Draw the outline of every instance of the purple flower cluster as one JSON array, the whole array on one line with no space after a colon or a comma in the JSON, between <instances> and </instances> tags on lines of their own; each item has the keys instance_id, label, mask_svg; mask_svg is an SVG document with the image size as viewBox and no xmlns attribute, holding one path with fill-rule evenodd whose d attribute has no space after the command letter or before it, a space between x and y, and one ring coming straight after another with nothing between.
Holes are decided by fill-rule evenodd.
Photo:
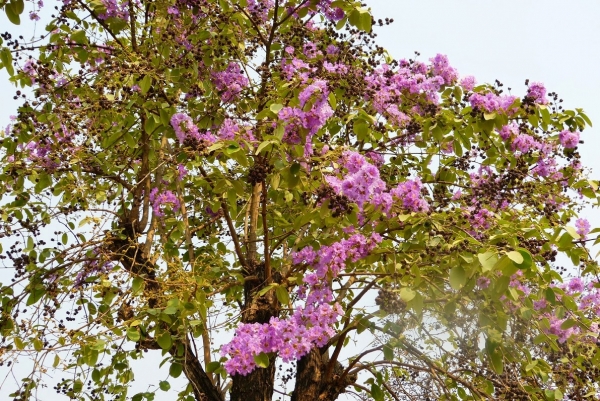
<instances>
[{"instance_id":1,"label":"purple flower cluster","mask_svg":"<svg viewBox=\"0 0 600 401\"><path fill-rule=\"evenodd\" d=\"M103 20L107 19L111 17L127 20L129 19L129 1L123 1L119 2L118 0L100 0L106 9L106 12L99 14L98 17Z\"/></svg>"},{"instance_id":2,"label":"purple flower cluster","mask_svg":"<svg viewBox=\"0 0 600 401\"><path fill-rule=\"evenodd\" d=\"M566 294L575 298L579 310L596 316L600 316L600 288L597 288L597 281L592 281L587 284L579 277L574 277L569 282L558 285L557 287L565 291ZM550 320L550 327L546 332L558 336L558 342L563 343L573 336L582 334L581 327L575 326L565 329L561 327L568 317L559 318L549 312L544 315ZM591 326L591 331L598 333L598 325ZM557 299L560 300L562 295L556 294Z\"/></svg>"},{"instance_id":3,"label":"purple flower cluster","mask_svg":"<svg viewBox=\"0 0 600 401\"><path fill-rule=\"evenodd\" d=\"M200 133L198 127L193 122L191 117L184 113L176 113L171 118L170 122L176 134L178 140L182 145L188 140L210 144L215 142L215 137L210 133Z\"/></svg>"},{"instance_id":4,"label":"purple flower cluster","mask_svg":"<svg viewBox=\"0 0 600 401\"><path fill-rule=\"evenodd\" d=\"M69 160L64 158L64 155L73 154L78 148L75 142L75 134L62 123L60 130L56 131L54 135L45 137L39 140L33 140L23 147L19 144L19 149L24 150L29 161L50 171L54 171L62 164L67 164ZM57 157L55 151L59 149L63 157ZM11 130L8 126L6 133Z\"/></svg>"},{"instance_id":5,"label":"purple flower cluster","mask_svg":"<svg viewBox=\"0 0 600 401\"><path fill-rule=\"evenodd\" d=\"M92 251L92 258L86 262L76 276L73 282L73 286L76 288L81 288L86 284L86 280L90 277L101 274L107 274L113 269L114 265L109 261L100 261L101 253L99 248L97 248Z\"/></svg>"},{"instance_id":6,"label":"purple flower cluster","mask_svg":"<svg viewBox=\"0 0 600 401\"><path fill-rule=\"evenodd\" d=\"M329 92L326 81L320 80L315 80L301 91L299 95L300 107L285 107L280 110L278 114L279 119L285 124L285 132L283 141L288 143L295 144L301 143L303 134L306 135L304 157L309 157L313 154L312 143L312 138L333 114L333 110L329 104L328 99ZM304 111L307 107L311 107L308 111Z\"/></svg>"},{"instance_id":7,"label":"purple flower cluster","mask_svg":"<svg viewBox=\"0 0 600 401\"><path fill-rule=\"evenodd\" d=\"M431 69L434 76L438 76L443 78L445 85L451 85L457 82L458 77L458 73L454 68L449 65L449 61L446 55L438 54L435 57L430 59L431 65Z\"/></svg>"},{"instance_id":8,"label":"purple flower cluster","mask_svg":"<svg viewBox=\"0 0 600 401\"><path fill-rule=\"evenodd\" d=\"M489 229L491 225L490 221L493 216L489 209L481 208L476 211L474 209L468 216L469 221L475 230L485 230ZM475 235L476 237L479 235Z\"/></svg>"},{"instance_id":9,"label":"purple flower cluster","mask_svg":"<svg viewBox=\"0 0 600 401\"><path fill-rule=\"evenodd\" d=\"M267 20L269 12L274 6L274 0L247 0L248 11L254 16L264 23Z\"/></svg>"},{"instance_id":10,"label":"purple flower cluster","mask_svg":"<svg viewBox=\"0 0 600 401\"><path fill-rule=\"evenodd\" d=\"M466 91L472 91L476 84L476 80L474 76L466 76L460 80L460 84L462 88Z\"/></svg>"},{"instance_id":11,"label":"purple flower cluster","mask_svg":"<svg viewBox=\"0 0 600 401\"><path fill-rule=\"evenodd\" d=\"M156 187L151 190L149 196L149 200L152 205L153 209L155 215L159 217L163 217L166 207L170 207L174 211L178 211L180 207L180 203L177 197L173 192L168 190L160 192L158 188Z\"/></svg>"},{"instance_id":12,"label":"purple flower cluster","mask_svg":"<svg viewBox=\"0 0 600 401\"><path fill-rule=\"evenodd\" d=\"M212 80L217 89L220 93L222 101L229 103L236 99L243 89L248 86L249 82L248 78L244 74L240 66L234 62L230 62L225 71L217 72L212 72Z\"/></svg>"},{"instance_id":13,"label":"purple flower cluster","mask_svg":"<svg viewBox=\"0 0 600 401\"><path fill-rule=\"evenodd\" d=\"M28 59L23 66L22 71L31 79L32 83L36 82L37 73L36 66L36 62L32 59Z\"/></svg>"},{"instance_id":14,"label":"purple flower cluster","mask_svg":"<svg viewBox=\"0 0 600 401\"><path fill-rule=\"evenodd\" d=\"M578 146L580 138L580 134L578 131L574 132L568 131L569 130L564 130L559 133L559 140L562 146L566 148L574 148Z\"/></svg>"},{"instance_id":15,"label":"purple flower cluster","mask_svg":"<svg viewBox=\"0 0 600 401\"><path fill-rule=\"evenodd\" d=\"M193 122L191 117L184 113L175 113L171 118L170 122L173 128L180 143L182 143L188 138L196 138L200 135L197 127Z\"/></svg>"},{"instance_id":16,"label":"purple flower cluster","mask_svg":"<svg viewBox=\"0 0 600 401\"><path fill-rule=\"evenodd\" d=\"M577 234L581 236L584 240L585 239L590 231L591 226L588 220L583 218L580 218L576 220L575 225Z\"/></svg>"},{"instance_id":17,"label":"purple flower cluster","mask_svg":"<svg viewBox=\"0 0 600 401\"><path fill-rule=\"evenodd\" d=\"M335 278L346 266L347 260L355 262L367 256L382 239L378 234L373 234L369 240L360 234L355 234L349 238L320 248L317 252L309 246L293 254L293 264L309 264L316 270L304 278L304 284L298 289L298 298L304 300L304 305L296 307L292 315L287 319L272 317L268 323L241 324L237 329L233 340L221 348L221 354L231 357L224 365L228 373L246 375L256 368L254 356L264 353L277 353L284 362L300 359L316 346L324 346L335 333L333 326L343 311L338 303L331 305L333 298L332 290L327 275Z\"/></svg>"},{"instance_id":18,"label":"purple flower cluster","mask_svg":"<svg viewBox=\"0 0 600 401\"><path fill-rule=\"evenodd\" d=\"M387 213L390 211L395 198L399 200L404 209L415 212L426 212L429 208L428 203L422 196L422 184L418 178L414 180L406 180L388 192L385 182L380 177L379 169L374 165L368 162L364 156L356 152L347 151L342 154L341 164L347 171L343 179L333 176L326 176L325 179L335 192L345 195L350 200L355 203L362 209L364 205L368 203L380 208Z\"/></svg>"},{"instance_id":19,"label":"purple flower cluster","mask_svg":"<svg viewBox=\"0 0 600 401\"><path fill-rule=\"evenodd\" d=\"M336 6L332 7L333 0L318 0L316 1L307 2L307 5L296 10L294 14L296 16L298 16L298 12L300 9L304 9L308 8L308 14L312 16L316 14L317 11L322 13L326 18L332 21L338 21L344 18L345 13L342 9ZM288 12L292 13L295 9L293 5L288 5ZM316 5L316 11L314 6Z\"/></svg>"},{"instance_id":20,"label":"purple flower cluster","mask_svg":"<svg viewBox=\"0 0 600 401\"><path fill-rule=\"evenodd\" d=\"M491 92L485 93L487 94L474 93L470 96L469 101L471 105L474 109L481 110L490 113L497 112L510 113L512 104L516 100L516 96L504 95L497 95Z\"/></svg>"},{"instance_id":21,"label":"purple flower cluster","mask_svg":"<svg viewBox=\"0 0 600 401\"><path fill-rule=\"evenodd\" d=\"M519 134L513 139L512 146L512 151L517 150L523 154L528 152L533 149L539 148L540 143L531 136L527 134Z\"/></svg>"},{"instance_id":22,"label":"purple flower cluster","mask_svg":"<svg viewBox=\"0 0 600 401\"><path fill-rule=\"evenodd\" d=\"M423 199L422 192L423 187L419 178L412 180L408 180L398 184L398 186L390 191L390 194L402 201L402 206L409 211L418 212L426 212L430 209L427 200Z\"/></svg>"},{"instance_id":23,"label":"purple flower cluster","mask_svg":"<svg viewBox=\"0 0 600 401\"><path fill-rule=\"evenodd\" d=\"M442 86L456 84L458 77L456 70L449 65L448 58L444 55L439 54L430 59L430 65L421 62L401 60L397 71L393 71L390 66L385 64L378 68L370 75L365 78L368 85L367 91L368 95L368 100L372 100L374 108L391 123L401 127L411 120L402 110L399 101L403 95L421 95L426 102L437 104L439 91ZM465 85L470 86L475 85L472 77L465 80ZM417 107L415 111L423 110Z\"/></svg>"},{"instance_id":24,"label":"purple flower cluster","mask_svg":"<svg viewBox=\"0 0 600 401\"><path fill-rule=\"evenodd\" d=\"M538 161L535 167L531 170L532 174L542 177L549 177L554 180L559 180L563 178L563 174L559 171L559 167L556 159L551 155L555 145L551 143L541 141L526 133L520 133L518 125L512 122L504 126L499 131L500 137L504 140L511 143L511 149L524 154L530 151L539 151L539 156ZM567 134L563 134L564 139L568 145L579 140L579 134L577 133L571 137L569 134L574 134L567 131L563 131Z\"/></svg>"},{"instance_id":25,"label":"purple flower cluster","mask_svg":"<svg viewBox=\"0 0 600 401\"><path fill-rule=\"evenodd\" d=\"M544 105L548 103L546 96L546 90L545 86L541 83L536 82L529 85L526 97L530 99L535 103Z\"/></svg>"},{"instance_id":26,"label":"purple flower cluster","mask_svg":"<svg viewBox=\"0 0 600 401\"><path fill-rule=\"evenodd\" d=\"M219 138L223 140L234 140L235 136L240 130L237 124L233 120L229 119L225 119L218 132Z\"/></svg>"},{"instance_id":27,"label":"purple flower cluster","mask_svg":"<svg viewBox=\"0 0 600 401\"><path fill-rule=\"evenodd\" d=\"M506 141L510 138L516 137L519 133L519 129L518 125L513 122L508 124L509 125L505 125L500 129L499 134L502 139Z\"/></svg>"},{"instance_id":28,"label":"purple flower cluster","mask_svg":"<svg viewBox=\"0 0 600 401\"><path fill-rule=\"evenodd\" d=\"M559 289L554 291L556 299L559 303L564 295L573 297L576 303L579 311L589 315L600 316L600 290L597 281L592 281L586 284L584 280L580 277L573 277L567 282L552 287ZM534 310L539 311L541 317L549 319L549 328L544 330L547 333L557 336L560 343L563 343L573 336L582 335L584 341L587 334L583 332L579 326L575 326L567 328L562 328L563 323L571 316L556 316L552 310L546 310L550 303L543 297L533 301L533 306ZM524 296L530 296L531 290L524 280L522 271L519 271L511 277L510 287L517 289ZM594 333L600 333L598 325L594 324L590 326L590 331ZM503 297L506 302L507 298Z\"/></svg>"}]
</instances>

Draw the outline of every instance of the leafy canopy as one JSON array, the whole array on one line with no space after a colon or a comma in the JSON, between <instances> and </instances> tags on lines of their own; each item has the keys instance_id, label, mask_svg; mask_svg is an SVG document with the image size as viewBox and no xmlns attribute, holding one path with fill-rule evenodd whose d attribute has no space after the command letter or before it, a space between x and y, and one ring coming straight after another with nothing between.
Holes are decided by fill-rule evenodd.
<instances>
[{"instance_id":1,"label":"leafy canopy","mask_svg":"<svg viewBox=\"0 0 600 401\"><path fill-rule=\"evenodd\" d=\"M598 181L589 179L579 159L580 134L591 122L581 109L564 111L556 94L531 81L516 95L506 94L501 83L478 85L473 77L461 77L445 56L396 60L375 43L376 32L391 21L374 19L365 5L353 0L178 0L174 1L62 0L46 23L43 38L27 41L5 32L0 43L0 60L23 103L1 137L2 259L15 277L0 284L1 363L11 370L16 359L31 358L36 362L11 396L19 400L32 400L50 368L68 374L54 389L74 400L153 400L155 392L131 393L130 386L135 377L131 361L160 352L172 378L185 377L185 383L161 380L156 391L177 391L178 400L267 400L282 385L274 379L279 361L292 363L295 384L291 400L333 400L345 392L372 399L467 400L596 400L600 376L598 264L589 253L595 231L577 212L598 200ZM43 19L42 1L8 0L0 5L11 22L17 25L26 11L33 20Z\"/></svg>"}]
</instances>

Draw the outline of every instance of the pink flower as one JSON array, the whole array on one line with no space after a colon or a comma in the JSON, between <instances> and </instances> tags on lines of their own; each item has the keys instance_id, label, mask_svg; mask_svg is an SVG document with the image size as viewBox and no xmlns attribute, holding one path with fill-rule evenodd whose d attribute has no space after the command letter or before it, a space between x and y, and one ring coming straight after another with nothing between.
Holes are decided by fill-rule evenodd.
<instances>
[{"instance_id":1,"label":"pink flower","mask_svg":"<svg viewBox=\"0 0 600 401\"><path fill-rule=\"evenodd\" d=\"M579 143L580 135L578 131L574 132L568 131L569 130L564 130L559 133L559 140L562 146L566 148L573 148L577 147Z\"/></svg>"},{"instance_id":2,"label":"pink flower","mask_svg":"<svg viewBox=\"0 0 600 401\"><path fill-rule=\"evenodd\" d=\"M577 234L579 234L584 240L590 231L591 226L588 220L583 218L579 218L578 220L577 218L575 225Z\"/></svg>"}]
</instances>

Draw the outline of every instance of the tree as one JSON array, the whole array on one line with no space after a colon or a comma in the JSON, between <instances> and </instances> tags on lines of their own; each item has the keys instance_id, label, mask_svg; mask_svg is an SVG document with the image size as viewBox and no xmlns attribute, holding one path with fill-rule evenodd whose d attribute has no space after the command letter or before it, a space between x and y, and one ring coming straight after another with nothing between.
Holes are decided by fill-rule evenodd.
<instances>
[{"instance_id":1,"label":"tree","mask_svg":"<svg viewBox=\"0 0 600 401\"><path fill-rule=\"evenodd\" d=\"M292 362L295 385L290 400L336 400L344 391L373 400L523 400L598 399L600 376L598 264L589 253L595 231L577 212L598 200L598 181L589 179L579 161L580 132L591 123L582 110L563 110L557 95L529 81L522 97L504 94L501 83L476 85L474 77L460 77L444 55L427 60L396 60L375 43L375 27L392 22L373 19L366 5L353 0L183 0L169 1L63 0L48 23L42 39L31 42L3 34L0 60L14 84L30 92L15 91L25 101L2 137L2 232L6 263L16 272L11 283L1 284L1 362L8 365L17 358L33 358L34 370L24 378L14 400L33 400L48 368L70 373L55 389L72 399L152 401L153 392L127 393L134 376L130 363L150 352L161 353L172 377L186 376L188 384L177 394L180 400L273 400L278 362ZM22 0L3 1L6 16L17 25L25 8ZM356 338L372 345L358 354L342 359L343 350ZM41 2L32 4L31 19L41 19ZM170 382L162 381L159 389L169 391Z\"/></svg>"}]
</instances>

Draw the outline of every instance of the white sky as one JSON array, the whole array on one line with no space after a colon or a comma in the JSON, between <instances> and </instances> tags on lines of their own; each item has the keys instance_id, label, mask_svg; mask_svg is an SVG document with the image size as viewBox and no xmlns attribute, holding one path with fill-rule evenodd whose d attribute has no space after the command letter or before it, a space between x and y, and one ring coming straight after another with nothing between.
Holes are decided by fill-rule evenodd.
<instances>
[{"instance_id":1,"label":"white sky","mask_svg":"<svg viewBox=\"0 0 600 401\"><path fill-rule=\"evenodd\" d=\"M592 167L594 171L592 178L600 179L600 71L600 0L506 0L502 1L476 0L363 0L374 9L375 18L394 18L394 25L377 29L379 44L383 46L396 58L411 58L415 50L421 53L420 59L425 60L439 53L447 54L451 63L462 75L474 75L479 83L493 82L496 78L512 89L512 94L522 96L525 92L524 80L544 82L549 92L556 91L564 100L564 108L582 107L596 126L583 132L582 138L586 143L580 147L584 166ZM15 114L17 104L12 100L15 90L8 82L5 70L0 70L0 127L7 126L9 115ZM597 209L585 212L593 227L600 226L600 213ZM31 37L31 27L25 14L24 22L19 29L26 37ZM0 25L2 31L14 29L1 12ZM164 377L149 375L148 379L155 384ZM38 35L43 32L43 26L37 26ZM137 377L144 376L151 372L139 372ZM157 393L157 401L165 398ZM47 10L54 4L46 4Z\"/></svg>"}]
</instances>

